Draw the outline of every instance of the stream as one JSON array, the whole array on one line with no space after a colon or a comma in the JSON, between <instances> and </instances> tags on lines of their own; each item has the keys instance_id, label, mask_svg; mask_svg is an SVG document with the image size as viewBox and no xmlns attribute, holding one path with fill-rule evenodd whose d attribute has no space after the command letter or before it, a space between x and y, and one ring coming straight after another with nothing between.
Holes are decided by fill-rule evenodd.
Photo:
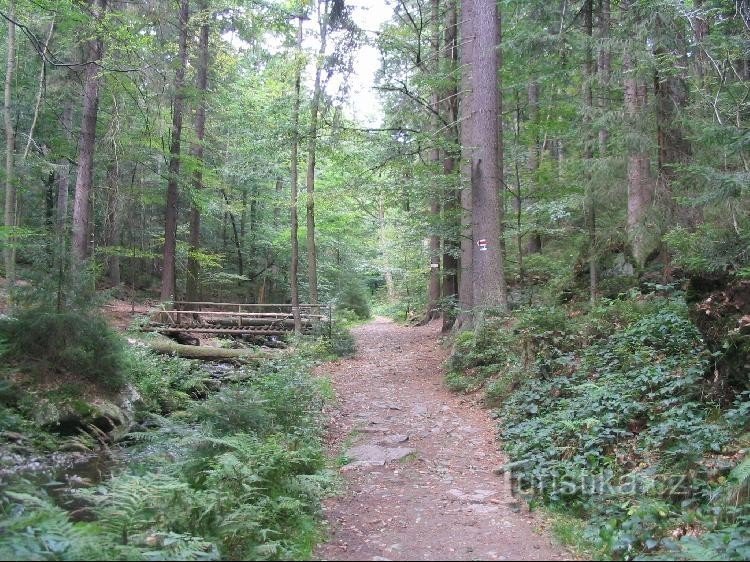
<instances>
[{"instance_id":1,"label":"stream","mask_svg":"<svg viewBox=\"0 0 750 562\"><path fill-rule=\"evenodd\" d=\"M19 435L18 442L0 448L0 492L22 479L35 487L44 489L55 504L69 512L71 519L81 521L91 519L85 502L73 492L77 489L94 486L106 481L122 467L145 460L156 452L150 446L138 446L138 442L129 438L135 434L151 431L153 427L146 418L144 422L134 424L119 441L111 444L99 443L96 450L57 450L47 454L40 454L23 445L24 439ZM204 401L211 393L216 392L237 374L238 368L230 363L206 362L200 366L208 374L204 382L208 392L194 399ZM62 442L62 447L75 448L75 439Z\"/></svg>"}]
</instances>

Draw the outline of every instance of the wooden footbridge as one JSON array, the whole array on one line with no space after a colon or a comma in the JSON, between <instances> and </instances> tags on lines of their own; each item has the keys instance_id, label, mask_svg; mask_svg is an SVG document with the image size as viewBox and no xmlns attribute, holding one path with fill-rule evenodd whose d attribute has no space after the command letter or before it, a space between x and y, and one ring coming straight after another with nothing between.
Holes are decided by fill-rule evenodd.
<instances>
[{"instance_id":1,"label":"wooden footbridge","mask_svg":"<svg viewBox=\"0 0 750 562\"><path fill-rule=\"evenodd\" d=\"M163 333L178 333L182 332L236 335L281 335L295 331L295 310L291 304L252 304L178 301L154 311L149 316L142 330ZM326 326L330 334L332 310L330 305L322 305L300 304L298 308L302 333L308 333L318 326Z\"/></svg>"}]
</instances>

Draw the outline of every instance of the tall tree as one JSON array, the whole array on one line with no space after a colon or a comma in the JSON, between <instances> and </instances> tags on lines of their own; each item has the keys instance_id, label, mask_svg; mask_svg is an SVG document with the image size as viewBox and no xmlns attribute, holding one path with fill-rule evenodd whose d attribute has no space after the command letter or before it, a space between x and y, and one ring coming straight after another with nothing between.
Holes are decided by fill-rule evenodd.
<instances>
[{"instance_id":1,"label":"tall tree","mask_svg":"<svg viewBox=\"0 0 750 562\"><path fill-rule=\"evenodd\" d=\"M317 254L315 236L315 183L318 131L318 127L322 90L322 73L325 60L330 14L330 6L340 4L342 0L324 0L317 2L319 30L319 47L316 59L314 89L310 112L310 126L308 135L308 154L306 184L306 215L307 237L308 272L309 296L311 304L318 304Z\"/></svg>"},{"instance_id":2,"label":"tall tree","mask_svg":"<svg viewBox=\"0 0 750 562\"><path fill-rule=\"evenodd\" d=\"M299 128L301 97L301 78L303 66L302 60L303 22L304 17L300 14L298 18L298 23L296 40L294 86L294 93L292 115L291 170L290 208L291 230L291 257L290 272L291 300L295 331L301 333L301 322L299 306L299 281L298 277L299 257L298 224L298 190L299 158L298 154L299 146Z\"/></svg>"},{"instance_id":3,"label":"tall tree","mask_svg":"<svg viewBox=\"0 0 750 562\"><path fill-rule=\"evenodd\" d=\"M586 189L585 198L585 217L588 235L589 294L592 305L596 301L598 292L598 266L596 252L596 202L594 186L591 170L593 161L595 140L592 122L594 109L593 98L593 84L595 77L595 67L593 53L593 0L585 0L583 8L585 44L583 76L583 109L584 145L583 154L584 160Z\"/></svg>"},{"instance_id":4,"label":"tall tree","mask_svg":"<svg viewBox=\"0 0 750 562\"><path fill-rule=\"evenodd\" d=\"M429 207L432 231L429 237L428 245L430 264L430 274L428 286L428 301L425 322L440 317L441 279L442 274L440 261L441 253L441 236L436 232L440 221L441 199L441 188L439 178L436 173L436 181L432 182ZM441 150L439 141L441 126L440 112L441 108L440 99L441 87L439 81L432 86L430 127L434 145L429 152L429 161L436 170L441 165ZM435 77L439 75L441 66L440 16L440 0L431 0L431 27L430 38L432 63Z\"/></svg>"},{"instance_id":5,"label":"tall tree","mask_svg":"<svg viewBox=\"0 0 750 562\"><path fill-rule=\"evenodd\" d=\"M627 160L627 231L632 253L636 263L642 266L645 262L649 252L650 237L646 223L647 214L653 202L654 188L650 173L650 160L643 132L643 121L647 100L647 86L640 73L636 60L634 45L627 45L623 55L624 97L626 121L631 130ZM634 27L638 19L634 13L636 7L631 0L624 0L621 7Z\"/></svg>"},{"instance_id":6,"label":"tall tree","mask_svg":"<svg viewBox=\"0 0 750 562\"><path fill-rule=\"evenodd\" d=\"M472 202L472 231L473 239L472 266L473 303L476 308L496 307L507 310L507 291L504 275L502 245L502 206L499 195L503 192L502 161L502 147L500 121L502 99L498 82L500 67L500 17L495 0L474 0L473 18L474 40L471 59L471 83L472 94L469 102L471 126L470 151Z\"/></svg>"},{"instance_id":7,"label":"tall tree","mask_svg":"<svg viewBox=\"0 0 750 562\"><path fill-rule=\"evenodd\" d=\"M104 48L103 41L97 29L97 36L90 40L85 54L85 68L81 128L78 146L78 168L74 196L72 253L75 260L81 262L88 258L90 251L89 236L91 224L91 197L94 175L94 156L96 141L96 132L101 82L100 67ZM88 0L95 22L99 23L103 17L107 6L107 0Z\"/></svg>"},{"instance_id":8,"label":"tall tree","mask_svg":"<svg viewBox=\"0 0 750 562\"><path fill-rule=\"evenodd\" d=\"M207 3L203 1L200 8L202 21L200 31L196 85L198 97L194 123L195 133L195 142L191 150L191 154L195 160L192 182L194 193L190 213L190 230L189 234L190 252L188 260L187 285L187 301L200 301L200 263L195 255L200 249L200 242L201 212L197 194L203 187L204 145L208 78L209 50L209 15L207 11Z\"/></svg>"},{"instance_id":9,"label":"tall tree","mask_svg":"<svg viewBox=\"0 0 750 562\"><path fill-rule=\"evenodd\" d=\"M183 118L183 110L185 95L184 86L185 72L187 64L187 54L189 11L189 0L180 0L179 23L179 40L178 65L175 72L170 151L170 157L168 171L168 180L166 196L164 245L163 252L163 266L161 284L161 300L168 300L174 298L176 289L176 246L178 203L178 191L180 164L181 141Z\"/></svg>"},{"instance_id":10,"label":"tall tree","mask_svg":"<svg viewBox=\"0 0 750 562\"><path fill-rule=\"evenodd\" d=\"M460 224L454 224L457 218L459 192L455 186L455 174L457 157L460 150L458 144L458 83L455 75L458 63L457 29L458 23L457 0L447 0L444 36L443 62L446 87L442 93L443 113L448 124L444 129L445 141L445 148L443 156L443 172L449 183L443 206L443 215L448 224L450 235L443 237L443 269L441 294L444 301L453 301L458 295L458 264L457 253L461 243L451 234L459 229ZM455 320L455 314L451 307L443 311L443 332L451 329Z\"/></svg>"},{"instance_id":11,"label":"tall tree","mask_svg":"<svg viewBox=\"0 0 750 562\"><path fill-rule=\"evenodd\" d=\"M473 74L475 70L473 63L473 52L476 48L474 7L474 0L462 0L460 18L460 37L461 93L459 109L460 129L460 144L462 152L460 204L461 205L460 236L459 315L456 328L461 328L464 324L471 321L471 310L474 304L473 273L472 261L473 257L472 219L473 199L472 185L473 173L473 163L471 155L466 153L474 147L473 129L475 121L473 113Z\"/></svg>"},{"instance_id":12,"label":"tall tree","mask_svg":"<svg viewBox=\"0 0 750 562\"><path fill-rule=\"evenodd\" d=\"M15 0L10 0L8 8L8 21L7 54L4 99L5 153L5 191L4 222L7 238L3 249L6 280L11 286L15 281L15 253L14 230L17 224L17 195L15 181L15 125L13 119L12 96L12 90L15 67L15 51L16 47L15 34L15 6Z\"/></svg>"}]
</instances>

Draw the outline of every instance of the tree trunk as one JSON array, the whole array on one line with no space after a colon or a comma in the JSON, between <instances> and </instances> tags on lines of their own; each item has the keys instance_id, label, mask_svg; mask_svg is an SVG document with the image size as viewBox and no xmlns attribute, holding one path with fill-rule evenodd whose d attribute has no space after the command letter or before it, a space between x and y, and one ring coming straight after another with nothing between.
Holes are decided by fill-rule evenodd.
<instances>
[{"instance_id":1,"label":"tree trunk","mask_svg":"<svg viewBox=\"0 0 750 562\"><path fill-rule=\"evenodd\" d=\"M299 256L298 225L298 175L299 159L298 155L299 143L299 119L301 100L302 47L303 33L303 16L299 15L298 20L296 51L296 64L292 121L291 171L291 189L290 210L291 232L291 255L290 274L291 300L294 323L294 329L297 334L301 333L301 322L299 306L299 282L298 278Z\"/></svg>"},{"instance_id":2,"label":"tree trunk","mask_svg":"<svg viewBox=\"0 0 750 562\"><path fill-rule=\"evenodd\" d=\"M443 173L453 183L453 178L456 167L456 153L459 149L458 142L458 105L457 101L458 91L456 80L451 77L449 84L443 96L444 114L451 125L445 130L447 148L444 154L443 167ZM458 296L458 288L457 277L459 264L456 256L459 246L459 241L449 237L443 238L443 259L442 298L446 301L452 301ZM453 76L458 63L457 34L457 11L456 0L448 0L444 40L445 45L443 58L445 69L449 76ZM444 200L444 220L453 221L457 218L459 191L451 186ZM443 320L442 331L446 332L452 328L455 321L455 313L452 307L443 311Z\"/></svg>"},{"instance_id":3,"label":"tree trunk","mask_svg":"<svg viewBox=\"0 0 750 562\"><path fill-rule=\"evenodd\" d=\"M75 261L81 262L87 259L89 255L90 207L94 168L93 161L94 157L98 112L100 81L100 70L96 63L101 60L103 53L103 41L98 37L89 42L86 57L90 62L86 65L84 83L82 116L80 138L78 148L78 171L76 179L74 196L72 253ZM106 7L106 0L89 0L95 19L102 19Z\"/></svg>"},{"instance_id":4,"label":"tree trunk","mask_svg":"<svg viewBox=\"0 0 750 562\"><path fill-rule=\"evenodd\" d=\"M196 79L196 85L198 92L198 104L196 110L194 127L196 136L196 140L191 152L195 160L195 167L192 184L196 193L203 188L203 173L205 124L206 116L206 100L208 77L209 40L209 23L205 19L200 29L198 65ZM201 222L200 207L193 199L190 214L190 229L189 234L190 254L188 260L187 285L187 301L199 301L201 297L200 274L200 263L194 256L200 249L200 226ZM200 9L207 10L207 5L204 1Z\"/></svg>"},{"instance_id":5,"label":"tree trunk","mask_svg":"<svg viewBox=\"0 0 750 562\"><path fill-rule=\"evenodd\" d=\"M593 184L591 171L594 153L595 135L592 127L593 103L593 83L595 75L595 69L593 55L593 0L585 0L583 9L584 13L584 32L587 37L585 49L583 96L584 157L585 183L585 218L588 236L589 288L589 297L592 305L596 302L598 291L598 279L596 245L596 196Z\"/></svg>"},{"instance_id":6,"label":"tree trunk","mask_svg":"<svg viewBox=\"0 0 750 562\"><path fill-rule=\"evenodd\" d=\"M650 243L646 223L646 216L653 200L653 185L650 178L650 160L648 154L641 146L640 140L636 140L628 149L627 168L627 231L633 256L638 266L643 266L647 258ZM639 131L638 120L642 118L641 114L645 108L647 93L645 83L635 75L636 71L632 55L627 51L623 57L623 67L626 77L624 82L626 119L633 131Z\"/></svg>"},{"instance_id":7,"label":"tree trunk","mask_svg":"<svg viewBox=\"0 0 750 562\"><path fill-rule=\"evenodd\" d=\"M175 74L171 133L170 156L168 171L168 180L166 196L164 250L163 248L163 265L161 285L161 299L165 301L174 299L176 290L176 243L178 208L178 186L180 166L181 138L183 118L184 93L184 81L187 62L187 47L189 8L189 0L180 0L179 29L179 61Z\"/></svg>"},{"instance_id":8,"label":"tree trunk","mask_svg":"<svg viewBox=\"0 0 750 562\"><path fill-rule=\"evenodd\" d=\"M440 256L441 252L441 237L434 232L429 235L428 245L430 266L427 309L424 320L425 323L440 316L441 278ZM434 138L432 142L436 145L429 151L429 160L436 170L441 162L441 152L438 144L439 132L441 125L439 116L440 108L440 86L436 84L433 88L431 104L432 111L430 127ZM440 56L441 52L440 37L439 0L431 0L431 13L432 23L431 42L433 62L437 75L440 71ZM432 230L435 230L440 220L440 211L441 207L439 187L433 183L429 209Z\"/></svg>"},{"instance_id":9,"label":"tree trunk","mask_svg":"<svg viewBox=\"0 0 750 562\"><path fill-rule=\"evenodd\" d=\"M646 223L647 214L653 201L654 188L650 176L650 159L645 149L643 120L647 99L646 84L639 75L630 46L626 46L623 58L625 121L631 132L631 139L628 146L627 169L627 232L632 254L637 265L643 266L648 256L651 244L651 240ZM624 15L633 8L633 0L625 0L621 3ZM637 22L636 17L630 16L631 25L635 26Z\"/></svg>"},{"instance_id":10,"label":"tree trunk","mask_svg":"<svg viewBox=\"0 0 750 562\"><path fill-rule=\"evenodd\" d=\"M460 47L459 51L461 70L460 126L460 144L462 152L460 201L461 206L459 298L459 313L455 327L459 329L471 324L471 312L473 305L473 285L472 260L473 256L472 223L472 163L471 152L473 148L473 129L474 122L472 106L473 102L472 77L473 72L472 57L475 46L474 27L474 0L462 0L460 18Z\"/></svg>"},{"instance_id":11,"label":"tree trunk","mask_svg":"<svg viewBox=\"0 0 750 562\"><path fill-rule=\"evenodd\" d=\"M692 155L692 147L679 121L680 117L679 112L683 111L687 105L689 88L683 70L668 71L666 76L660 76L658 66L654 75L654 91L656 114L658 157L657 188L660 192L658 199L666 206L660 210L667 212L670 224L678 223L688 228L695 228L702 220L700 208L681 205L675 200L672 187L677 177L676 166L689 162ZM677 36L670 35L661 18L657 18L655 33L657 40L654 55L657 60L670 54L663 44L668 41L677 43L674 50L679 49L683 54L681 68L688 68L687 47Z\"/></svg>"},{"instance_id":12,"label":"tree trunk","mask_svg":"<svg viewBox=\"0 0 750 562\"><path fill-rule=\"evenodd\" d=\"M4 263L6 280L9 286L14 285L16 276L15 269L15 243L14 230L17 225L17 196L14 173L15 139L15 130L12 112L12 89L15 67L15 24L9 20L8 26L6 71L4 97L4 118L6 149L5 168L5 190L4 223L7 238L3 246ZM9 19L15 20L15 0L10 0L8 8Z\"/></svg>"},{"instance_id":13,"label":"tree trunk","mask_svg":"<svg viewBox=\"0 0 750 562\"><path fill-rule=\"evenodd\" d=\"M268 283L268 287L266 293L272 300L276 291L276 286L280 271L278 260L275 250L269 247L266 257L266 261L270 268ZM275 192L275 196L273 212L273 227L275 233L280 228L281 209L280 201L281 203L283 195L283 182L281 176L276 177Z\"/></svg>"},{"instance_id":14,"label":"tree trunk","mask_svg":"<svg viewBox=\"0 0 750 562\"><path fill-rule=\"evenodd\" d=\"M62 236L65 231L67 222L70 173L70 162L67 157L63 157L58 161L57 184L57 226L59 235ZM63 129L65 138L70 141L72 137L73 109L72 104L72 100L66 99L60 123Z\"/></svg>"},{"instance_id":15,"label":"tree trunk","mask_svg":"<svg viewBox=\"0 0 750 562\"><path fill-rule=\"evenodd\" d=\"M539 119L539 103L540 87L538 81L535 79L530 81L527 87L528 109L528 120L535 131L538 131ZM527 168L531 178L529 182L529 188L530 196L536 189L536 175L539 167L540 151L538 133L535 133L529 147L527 164ZM542 249L542 242L540 233L535 229L531 230L525 249L526 254L533 254L540 253Z\"/></svg>"},{"instance_id":16,"label":"tree trunk","mask_svg":"<svg viewBox=\"0 0 750 562\"><path fill-rule=\"evenodd\" d=\"M317 269L317 253L315 243L315 205L314 198L318 125L319 111L321 96L321 78L326 49L329 12L329 0L323 0L323 8L322 15L319 11L320 37L320 43L316 65L316 70L313 97L311 107L311 119L308 142L308 156L306 186L306 213L308 268L308 276L310 304L318 304Z\"/></svg>"},{"instance_id":17,"label":"tree trunk","mask_svg":"<svg viewBox=\"0 0 750 562\"><path fill-rule=\"evenodd\" d=\"M611 53L608 46L605 44L609 37L610 29L610 0L601 0L600 5L599 36L601 43L598 55L597 66L598 81L600 85L600 110L603 112L609 109L608 101L610 96L609 87L611 60ZM599 148L600 156L605 156L607 152L609 137L609 131L606 127L599 128Z\"/></svg>"},{"instance_id":18,"label":"tree trunk","mask_svg":"<svg viewBox=\"0 0 750 562\"><path fill-rule=\"evenodd\" d=\"M504 277L503 256L501 249L502 231L502 205L500 199L503 189L502 166L502 146L500 120L501 99L498 78L501 63L499 51L500 39L499 15L496 0L474 0L474 29L475 43L472 53L471 85L473 90L470 103L471 115L471 163L473 252L472 257L473 305L481 309L491 307L507 310L507 290Z\"/></svg>"},{"instance_id":19,"label":"tree trunk","mask_svg":"<svg viewBox=\"0 0 750 562\"><path fill-rule=\"evenodd\" d=\"M107 215L105 227L105 245L109 247L120 246L120 241L122 206L122 201L119 192L119 172L117 159L115 156L107 167L106 177L107 199ZM114 252L106 257L106 276L112 286L116 286L120 284L121 280L120 269L120 259L118 253Z\"/></svg>"}]
</instances>

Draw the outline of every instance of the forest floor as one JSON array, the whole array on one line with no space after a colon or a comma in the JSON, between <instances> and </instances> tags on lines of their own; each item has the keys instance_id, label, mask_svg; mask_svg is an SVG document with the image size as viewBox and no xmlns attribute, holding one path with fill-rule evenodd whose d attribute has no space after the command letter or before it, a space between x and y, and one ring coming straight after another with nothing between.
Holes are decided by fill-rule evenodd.
<instances>
[{"instance_id":1,"label":"forest floor","mask_svg":"<svg viewBox=\"0 0 750 562\"><path fill-rule=\"evenodd\" d=\"M345 481L343 494L327 499L324 506L329 535L328 541L317 548L316 557L329 560L563 560L574 557L552 541L541 517L531 513L511 492L510 482L492 471L503 463L489 412L465 396L454 395L444 388L442 365L448 351L440 343L440 323L419 327L404 327L382 317L353 330L357 343L357 356L318 367L316 374L330 378L338 397L329 415L328 434L330 453L347 463L341 469Z\"/></svg>"}]
</instances>

